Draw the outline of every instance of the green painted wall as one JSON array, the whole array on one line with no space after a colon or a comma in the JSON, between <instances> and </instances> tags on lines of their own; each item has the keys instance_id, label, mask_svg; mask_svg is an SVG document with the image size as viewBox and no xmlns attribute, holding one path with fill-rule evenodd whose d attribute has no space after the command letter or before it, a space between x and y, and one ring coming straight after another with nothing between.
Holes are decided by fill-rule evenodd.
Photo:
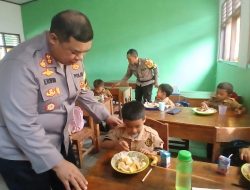
<instances>
[{"instance_id":1,"label":"green painted wall","mask_svg":"<svg viewBox=\"0 0 250 190\"><path fill-rule=\"evenodd\" d=\"M216 83L222 82L226 81L232 83L236 92L243 97L243 103L246 107L250 108L250 89L248 85L247 85L250 80L250 69L248 68L241 68L237 66L231 65L224 63L218 63L217 68L217 78Z\"/></svg>"},{"instance_id":2,"label":"green painted wall","mask_svg":"<svg viewBox=\"0 0 250 190\"><path fill-rule=\"evenodd\" d=\"M85 63L89 81L91 82L96 78L101 78L105 80L120 79L124 74L127 67L126 52L129 48L133 48L137 49L141 57L147 57L152 59L158 64L160 73L160 82L167 82L173 85L178 85L181 90L214 90L216 79L216 60L217 44L218 22L218 0L118 0L40 0L22 6L22 13L25 37L28 39L44 30L49 29L50 20L53 15L58 12L65 9L77 9L87 14L92 22L95 34L93 47L90 53L86 56Z\"/></svg>"}]
</instances>

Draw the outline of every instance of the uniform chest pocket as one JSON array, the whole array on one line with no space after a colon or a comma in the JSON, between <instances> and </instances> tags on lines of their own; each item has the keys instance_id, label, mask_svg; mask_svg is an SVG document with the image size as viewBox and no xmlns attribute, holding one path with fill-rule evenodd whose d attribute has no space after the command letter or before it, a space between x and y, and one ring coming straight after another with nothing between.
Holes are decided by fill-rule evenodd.
<instances>
[{"instance_id":1,"label":"uniform chest pocket","mask_svg":"<svg viewBox=\"0 0 250 190\"><path fill-rule=\"evenodd\" d=\"M38 109L39 113L41 113L50 112L55 110L60 109L62 101L61 98L62 94L61 90L63 90L58 86L55 84L57 83L51 83L53 84L41 85L40 86L39 104Z\"/></svg>"}]
</instances>

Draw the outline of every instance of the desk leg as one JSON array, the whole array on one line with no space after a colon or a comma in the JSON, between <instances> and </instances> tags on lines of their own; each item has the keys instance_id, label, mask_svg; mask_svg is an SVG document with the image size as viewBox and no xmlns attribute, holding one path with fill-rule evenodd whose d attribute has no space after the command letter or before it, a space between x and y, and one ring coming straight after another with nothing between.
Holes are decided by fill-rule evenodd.
<instances>
[{"instance_id":1,"label":"desk leg","mask_svg":"<svg viewBox=\"0 0 250 190\"><path fill-rule=\"evenodd\" d=\"M217 160L220 154L220 151L221 143L213 143L212 156L212 161L214 164Z\"/></svg>"}]
</instances>

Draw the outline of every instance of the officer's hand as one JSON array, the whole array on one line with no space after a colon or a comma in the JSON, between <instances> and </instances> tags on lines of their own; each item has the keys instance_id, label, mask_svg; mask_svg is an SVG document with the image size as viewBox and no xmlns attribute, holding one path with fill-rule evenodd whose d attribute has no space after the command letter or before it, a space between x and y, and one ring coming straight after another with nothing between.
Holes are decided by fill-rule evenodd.
<instances>
[{"instance_id":1,"label":"officer's hand","mask_svg":"<svg viewBox=\"0 0 250 190\"><path fill-rule=\"evenodd\" d=\"M112 115L108 117L106 121L106 123L110 126L115 127L119 125L122 125L123 124L122 120L121 120L117 117Z\"/></svg>"},{"instance_id":2,"label":"officer's hand","mask_svg":"<svg viewBox=\"0 0 250 190\"><path fill-rule=\"evenodd\" d=\"M250 147L246 148L241 148L240 151L240 156L241 160L245 160L246 162L250 163Z\"/></svg>"},{"instance_id":3,"label":"officer's hand","mask_svg":"<svg viewBox=\"0 0 250 190\"><path fill-rule=\"evenodd\" d=\"M67 190L71 190L71 186L72 187L76 190L86 190L88 182L87 181L76 166L69 162L65 160L62 160L59 164L54 167L53 169L58 177L62 182Z\"/></svg>"},{"instance_id":4,"label":"officer's hand","mask_svg":"<svg viewBox=\"0 0 250 190\"><path fill-rule=\"evenodd\" d=\"M128 142L124 141L125 140L120 140L118 144L117 145L118 150L125 151L129 151L130 149L129 150L129 146Z\"/></svg>"}]
</instances>

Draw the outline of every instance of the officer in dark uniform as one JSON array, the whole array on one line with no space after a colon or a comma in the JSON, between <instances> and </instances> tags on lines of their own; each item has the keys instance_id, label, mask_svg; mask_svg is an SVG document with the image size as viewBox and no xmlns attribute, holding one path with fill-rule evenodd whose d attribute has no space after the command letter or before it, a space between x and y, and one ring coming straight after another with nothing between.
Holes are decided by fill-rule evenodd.
<instances>
[{"instance_id":1,"label":"officer in dark uniform","mask_svg":"<svg viewBox=\"0 0 250 190\"><path fill-rule=\"evenodd\" d=\"M93 34L91 25L87 17L78 11L66 10L53 17L50 30L34 38L19 45L6 55L0 63L0 156L0 172L9 189L32 190L58 190L74 188L75 189L87 189L87 181L75 165L66 160L73 160L69 147L68 121L75 104L76 98L80 101L82 105L89 114L94 117L97 122L105 121L110 125L122 124L118 118L111 116L104 106L96 101L91 90L86 89L86 81L84 68L82 64L83 57L90 49L92 44Z\"/></svg>"},{"instance_id":2,"label":"officer in dark uniform","mask_svg":"<svg viewBox=\"0 0 250 190\"><path fill-rule=\"evenodd\" d=\"M136 82L135 97L136 100L142 102L147 102L145 101L151 102L151 100L153 85L158 88L158 70L157 66L152 60L139 58L138 55L137 51L134 49L130 49L127 53L127 57L129 64L127 70L127 72L123 78L120 82L116 84L117 86L121 84L122 83L127 83L128 79L133 75L137 78Z\"/></svg>"}]
</instances>

